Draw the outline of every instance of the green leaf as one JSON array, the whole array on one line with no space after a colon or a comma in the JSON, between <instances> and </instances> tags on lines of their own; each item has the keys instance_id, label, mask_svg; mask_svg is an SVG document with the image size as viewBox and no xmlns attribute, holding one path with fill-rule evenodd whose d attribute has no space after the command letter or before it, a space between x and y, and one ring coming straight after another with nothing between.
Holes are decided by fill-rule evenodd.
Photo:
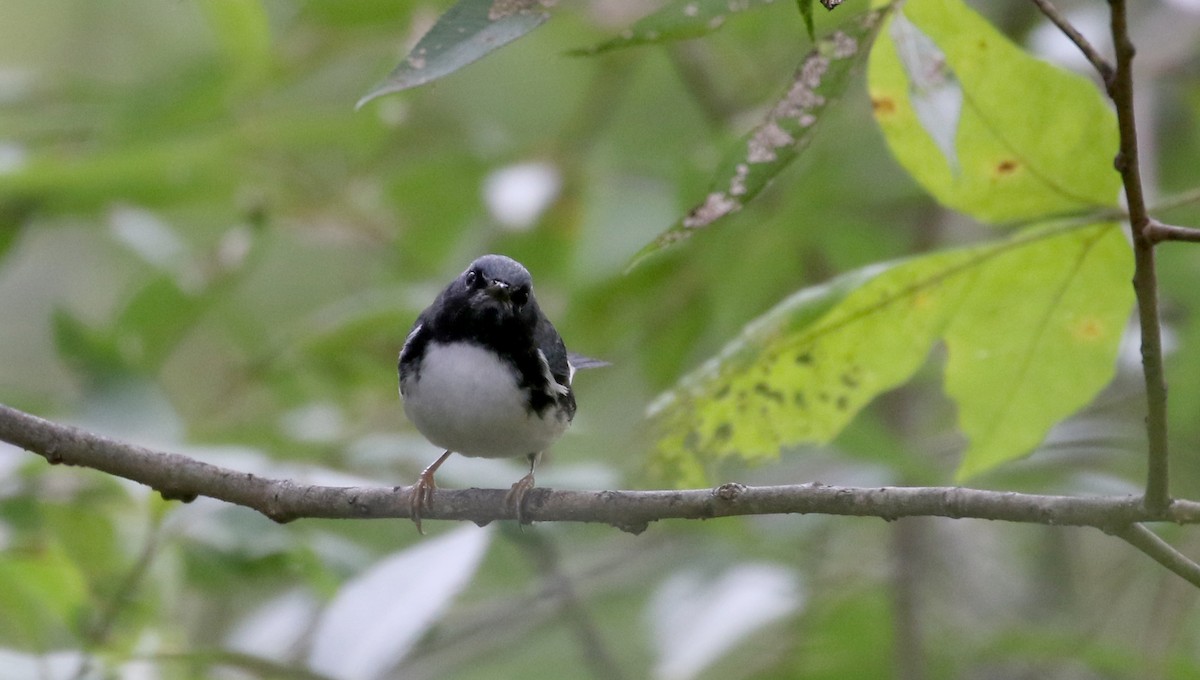
<instances>
[{"instance_id":1,"label":"green leaf","mask_svg":"<svg viewBox=\"0 0 1200 680\"><path fill-rule=\"evenodd\" d=\"M23 550L10 550L0 555L0 583L5 584L0 590L0 640L11 640L31 648L44 648L64 644L72 639L71 632L77 630L88 601L86 582L82 573L61 549L50 546Z\"/></svg>"},{"instance_id":2,"label":"green leaf","mask_svg":"<svg viewBox=\"0 0 1200 680\"><path fill-rule=\"evenodd\" d=\"M0 262L3 262L6 255L13 245L17 242L18 238L23 232L22 226L18 225L15 220L11 221L4 219L6 210L4 205L0 203L0 218L5 225L0 230Z\"/></svg>"},{"instance_id":3,"label":"green leaf","mask_svg":"<svg viewBox=\"0 0 1200 680\"><path fill-rule=\"evenodd\" d=\"M774 0L671 0L658 10L641 19L619 36L593 46L570 51L569 54L580 56L591 55L618 49L647 44L658 44L696 38L712 33L722 27L730 15L771 4Z\"/></svg>"},{"instance_id":4,"label":"green leaf","mask_svg":"<svg viewBox=\"0 0 1200 680\"><path fill-rule=\"evenodd\" d=\"M542 9L546 3L536 0L461 0L443 14L410 53L389 75L386 79L358 101L356 108L380 96L408 89L445 76L485 56L491 52L527 34L547 20L550 15Z\"/></svg>"},{"instance_id":5,"label":"green leaf","mask_svg":"<svg viewBox=\"0 0 1200 680\"><path fill-rule=\"evenodd\" d=\"M203 0L199 5L205 16L221 50L242 79L250 81L256 81L268 75L268 68L271 62L271 39L269 18L261 0Z\"/></svg>"},{"instance_id":6,"label":"green leaf","mask_svg":"<svg viewBox=\"0 0 1200 680\"><path fill-rule=\"evenodd\" d=\"M120 346L129 362L151 372L156 371L197 321L207 303L204 299L184 293L170 276L163 275L152 280L137 293L121 313L114 326Z\"/></svg>"},{"instance_id":7,"label":"green leaf","mask_svg":"<svg viewBox=\"0 0 1200 680\"><path fill-rule=\"evenodd\" d=\"M70 312L61 308L54 311L52 319L55 344L59 357L74 370L81 375L101 380L125 373L128 367L115 339L111 333L105 330L97 330L87 325Z\"/></svg>"},{"instance_id":8,"label":"green leaf","mask_svg":"<svg viewBox=\"0 0 1200 680\"><path fill-rule=\"evenodd\" d=\"M813 6L814 0L797 0L798 9L800 13L804 23L808 37L812 42L816 42L813 12Z\"/></svg>"},{"instance_id":9,"label":"green leaf","mask_svg":"<svg viewBox=\"0 0 1200 680\"><path fill-rule=\"evenodd\" d=\"M629 267L635 266L645 257L691 236L695 231L709 226L740 210L755 197L806 148L826 110L844 91L856 66L865 58L889 8L864 13L850 28L836 31L820 40L802 62L789 89L770 111L764 121L746 135L728 152L718 168L704 200L681 219L635 255Z\"/></svg>"},{"instance_id":10,"label":"green leaf","mask_svg":"<svg viewBox=\"0 0 1200 680\"><path fill-rule=\"evenodd\" d=\"M1114 376L1116 349L1133 303L1132 264L1128 245L1117 225L1105 223L998 255L975 279L970 294L945 334L949 355L946 370L946 390L958 405L960 427L971 442L956 475L961 480L1019 457L1039 444L1053 425L1085 405Z\"/></svg>"},{"instance_id":11,"label":"green leaf","mask_svg":"<svg viewBox=\"0 0 1200 680\"><path fill-rule=\"evenodd\" d=\"M1111 165L1118 146L1115 116L1097 89L1086 78L1057 68L1025 53L959 0L911 0L891 19L870 56L868 84L875 116L894 155L909 173L941 203L981 220L994 222L1031 219L1116 206L1121 180Z\"/></svg>"},{"instance_id":12,"label":"green leaf","mask_svg":"<svg viewBox=\"0 0 1200 680\"><path fill-rule=\"evenodd\" d=\"M921 365L936 340L946 336L955 362L967 361L973 371L956 363L948 369L948 385L963 414L963 432L974 438L990 418L1026 417L1029 411L1039 411L1028 423L1011 424L1011 437L988 429L963 462L962 476L1026 454L1053 424L1090 398L1111 375L1116 346L1130 305L1127 268L1118 261L1123 240L1114 224L1032 230L1003 241L868 267L844 275L823 286L801 290L749 325L740 337L650 407L660 430L652 472L690 484L704 483L703 461L735 456L753 461L774 457L783 446L831 441L877 394L907 381ZM1000 347L1017 347L1020 364L986 360L985 353ZM1020 390L1002 390L1007 399L981 393L1019 372ZM1045 302L1027 289L1045 285ZM1057 371L1062 364L1071 368L1068 380ZM971 384L986 372L990 383Z\"/></svg>"},{"instance_id":13,"label":"green leaf","mask_svg":"<svg viewBox=\"0 0 1200 680\"><path fill-rule=\"evenodd\" d=\"M651 406L651 417L657 420L663 433L657 444L653 472L688 484L703 485L702 460L736 456L752 461L775 457L782 446L831 440L876 395L907 380L917 370L964 294L964 285L946 285L950 279L969 276L974 268L967 266L985 257L986 248L946 252L918 259L876 265L848 273L823 286L801 290L746 327L741 336Z\"/></svg>"},{"instance_id":14,"label":"green leaf","mask_svg":"<svg viewBox=\"0 0 1200 680\"><path fill-rule=\"evenodd\" d=\"M115 197L151 206L189 198L205 198L228 191L236 184L238 174L229 172L229 158L236 156L237 148L226 140L210 138L206 139L176 139L146 144L107 148L79 156L46 155L34 159L19 172L0 175L0 192L6 199L40 207L48 204L64 210L93 210L111 203Z\"/></svg>"}]
</instances>

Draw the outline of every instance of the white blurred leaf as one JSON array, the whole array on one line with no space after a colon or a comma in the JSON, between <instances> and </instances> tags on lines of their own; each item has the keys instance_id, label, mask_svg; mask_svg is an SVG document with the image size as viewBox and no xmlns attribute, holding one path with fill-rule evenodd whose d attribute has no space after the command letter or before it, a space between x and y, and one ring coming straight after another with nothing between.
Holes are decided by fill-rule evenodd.
<instances>
[{"instance_id":1,"label":"white blurred leaf","mask_svg":"<svg viewBox=\"0 0 1200 680\"><path fill-rule=\"evenodd\" d=\"M404 657L418 640L439 618L453 599L467 584L480 563L491 536L491 530L466 526L387 557L344 586L319 618L309 658L310 669L338 680L371 680L381 677Z\"/></svg>"},{"instance_id":2,"label":"white blurred leaf","mask_svg":"<svg viewBox=\"0 0 1200 680\"><path fill-rule=\"evenodd\" d=\"M90 672L81 672L85 658L81 652L73 650L64 650L38 655L7 649L0 648L0 669L5 680L66 680L70 678L80 678L80 680L95 680L101 677L100 666L94 666Z\"/></svg>"},{"instance_id":3,"label":"white blurred leaf","mask_svg":"<svg viewBox=\"0 0 1200 680\"><path fill-rule=\"evenodd\" d=\"M512 231L525 231L531 228L558 196L562 187L561 172L553 165L546 162L525 162L504 167L494 171L485 178L483 189L484 201L493 219L502 226Z\"/></svg>"},{"instance_id":4,"label":"white blurred leaf","mask_svg":"<svg viewBox=\"0 0 1200 680\"><path fill-rule=\"evenodd\" d=\"M910 83L910 99L918 119L935 144L945 157L950 168L957 174L959 167L956 146L956 137L963 104L963 91L947 63L946 56L929 37L922 32L901 13L895 13L890 28L890 33Z\"/></svg>"},{"instance_id":5,"label":"white blurred leaf","mask_svg":"<svg viewBox=\"0 0 1200 680\"><path fill-rule=\"evenodd\" d=\"M161 269L171 271L183 260L187 253L187 246L170 225L154 212L144 208L128 205L118 205L110 210L108 218L110 228L114 236L148 263Z\"/></svg>"},{"instance_id":6,"label":"white blurred leaf","mask_svg":"<svg viewBox=\"0 0 1200 680\"><path fill-rule=\"evenodd\" d=\"M309 628L317 611L317 604L312 595L301 589L295 589L273 599L260 606L235 626L226 637L226 648L253 656L278 662L286 662L290 660L305 633Z\"/></svg>"},{"instance_id":7,"label":"white blurred leaf","mask_svg":"<svg viewBox=\"0 0 1200 680\"><path fill-rule=\"evenodd\" d=\"M777 566L757 562L734 566L717 579L708 579L696 571L679 572L666 580L652 598L648 611L658 658L655 665L655 677L664 680L685 680L695 677L757 630L794 612L802 606L804 598L799 581L793 571Z\"/></svg>"}]
</instances>

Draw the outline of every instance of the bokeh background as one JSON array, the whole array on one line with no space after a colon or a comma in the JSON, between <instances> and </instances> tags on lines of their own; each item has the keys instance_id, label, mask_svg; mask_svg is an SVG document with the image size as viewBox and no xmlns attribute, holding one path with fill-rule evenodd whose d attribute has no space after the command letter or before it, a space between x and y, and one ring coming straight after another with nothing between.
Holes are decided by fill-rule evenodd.
<instances>
[{"instance_id":1,"label":"bokeh background","mask_svg":"<svg viewBox=\"0 0 1200 680\"><path fill-rule=\"evenodd\" d=\"M614 363L578 376L579 417L538 473L540 485L567 488L652 488L671 482L646 475L645 405L787 294L872 262L993 237L997 233L938 208L892 160L872 119L861 77L825 118L813 144L748 210L626 274L628 259L699 200L725 148L765 115L810 46L794 3L782 2L739 14L702 39L576 58L564 53L614 36L650 9L646 3L614 0L562 2L546 26L450 77L355 108L353 104L395 65L450 2L382 0L5 0L0 9L0 401L54 419L249 472L325 484L407 485L439 453L405 422L396 390L395 356L416 314L479 253L504 252L533 271L539 299L572 349ZM1194 590L1141 555L1097 531L967 521L776 517L657 523L639 537L592 526L479 527L429 521L424 539L405 521L300 521L284 526L218 501L164 502L145 488L91 471L48 467L43 459L0 443L0 676L7 678L565 678L1191 678L1200 674L1200 612ZM832 446L785 451L778 462L746 468L729 461L709 471L718 483L949 484L962 447L934 354L915 381L878 399ZM1144 172L1154 203L1200 188L1200 4L1177 1L1132 3ZM1116 381L1026 460L973 481L983 487L1060 493L1137 493L1144 467L1137 347L1127 342ZM1200 289L1200 251L1184 243L1161 247L1176 494L1200 495L1200 366L1195 291ZM1086 65L1027 2L973 3L1012 38L1048 60L1083 71ZM441 485L505 487L522 474L520 462L453 458L438 475ZM1105 45L1105 2L1062 2L1086 33ZM816 17L818 34L864 9L852 2ZM1196 202L1180 201L1160 219L1200 226ZM1185 553L1200 554L1195 531L1165 531Z\"/></svg>"}]
</instances>

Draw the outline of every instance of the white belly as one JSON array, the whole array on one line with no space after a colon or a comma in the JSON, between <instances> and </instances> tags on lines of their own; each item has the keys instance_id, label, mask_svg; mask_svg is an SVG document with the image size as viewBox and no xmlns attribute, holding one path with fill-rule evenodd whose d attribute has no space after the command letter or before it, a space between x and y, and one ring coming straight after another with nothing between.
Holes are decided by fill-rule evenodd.
<instances>
[{"instance_id":1,"label":"white belly","mask_svg":"<svg viewBox=\"0 0 1200 680\"><path fill-rule=\"evenodd\" d=\"M546 409L544 418L526 408L527 399L519 388L515 370L496 359L493 353L474 344L462 342L443 344L431 342L427 347L419 371L419 382L409 378L403 387L405 414L432 444L467 456L480 457L512 457L541 452L562 435L569 423L552 409Z\"/></svg>"}]
</instances>

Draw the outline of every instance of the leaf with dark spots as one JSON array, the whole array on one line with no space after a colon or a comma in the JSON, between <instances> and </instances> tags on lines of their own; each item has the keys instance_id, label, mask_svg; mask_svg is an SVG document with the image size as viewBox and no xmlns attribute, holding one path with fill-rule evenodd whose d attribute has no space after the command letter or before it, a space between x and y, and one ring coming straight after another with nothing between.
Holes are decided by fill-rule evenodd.
<instances>
[{"instance_id":1,"label":"leaf with dark spots","mask_svg":"<svg viewBox=\"0 0 1200 680\"><path fill-rule=\"evenodd\" d=\"M1130 307L1128 247L1116 224L1067 225L1029 229L1005 240L878 265L845 274L827 284L797 292L745 328L742 335L652 404L649 413L659 432L650 472L690 485L704 485L704 462L730 457L756 461L775 457L783 447L831 441L877 395L906 381L919 369L936 341L944 340L948 348L946 388L958 406L961 429L971 442L958 473L975 474L1027 453L1051 427L1091 398L1111 378L1116 350ZM733 394L735 398L714 399L716 394Z\"/></svg>"}]
</instances>

